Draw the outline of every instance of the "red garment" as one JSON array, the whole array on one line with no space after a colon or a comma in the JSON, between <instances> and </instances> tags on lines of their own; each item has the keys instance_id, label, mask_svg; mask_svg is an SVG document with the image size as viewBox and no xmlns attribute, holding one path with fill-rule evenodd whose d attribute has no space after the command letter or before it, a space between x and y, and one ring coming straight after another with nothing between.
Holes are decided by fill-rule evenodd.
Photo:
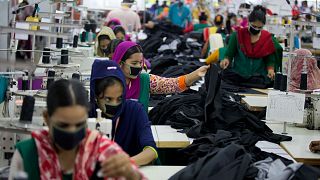
<instances>
[{"instance_id":1,"label":"red garment","mask_svg":"<svg viewBox=\"0 0 320 180\"><path fill-rule=\"evenodd\" d=\"M194 29L194 27L192 23L191 23L187 24L187 25L183 31L183 33L188 33L193 31Z\"/></svg>"},{"instance_id":2,"label":"red garment","mask_svg":"<svg viewBox=\"0 0 320 180\"><path fill-rule=\"evenodd\" d=\"M299 16L300 14L299 7L295 5L295 7L294 5L291 12L293 17Z\"/></svg>"},{"instance_id":3,"label":"red garment","mask_svg":"<svg viewBox=\"0 0 320 180\"><path fill-rule=\"evenodd\" d=\"M87 130L87 135L80 145L75 161L75 165L73 173L73 179L89 180L93 173L97 161L102 162L106 159L115 154L123 152L121 148L115 143L109 140L106 136L102 136L99 132ZM40 179L43 180L62 179L62 175L61 168L56 151L55 150L52 145L52 142L48 132L49 131L44 130L40 131L32 132L32 136L35 140L37 148L38 153L40 174ZM137 170L137 168L132 161L133 168ZM108 178L113 180L114 178ZM121 179L120 177L115 179ZM103 179L107 179L107 177Z\"/></svg>"},{"instance_id":4,"label":"red garment","mask_svg":"<svg viewBox=\"0 0 320 180\"><path fill-rule=\"evenodd\" d=\"M261 31L260 39L255 43L253 45L251 42L250 32L249 32L248 28L242 28L237 31L238 38L238 42L240 46L241 51L248 57L253 58L262 58L267 56L275 52L276 50L272 40L272 37L270 33L264 30Z\"/></svg>"}]
</instances>

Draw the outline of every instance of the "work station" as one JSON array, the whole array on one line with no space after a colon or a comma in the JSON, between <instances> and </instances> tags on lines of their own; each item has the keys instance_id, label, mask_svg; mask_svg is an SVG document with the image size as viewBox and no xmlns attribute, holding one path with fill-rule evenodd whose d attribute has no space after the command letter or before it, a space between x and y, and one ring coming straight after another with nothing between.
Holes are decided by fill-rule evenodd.
<instances>
[{"instance_id":1,"label":"work station","mask_svg":"<svg viewBox=\"0 0 320 180\"><path fill-rule=\"evenodd\" d=\"M196 179L251 180L283 180L287 179L316 180L320 178L320 5L317 0L5 0L0 2L0 97L0 180L46 180L57 179L70 180L109 179L192 180Z\"/></svg>"}]
</instances>

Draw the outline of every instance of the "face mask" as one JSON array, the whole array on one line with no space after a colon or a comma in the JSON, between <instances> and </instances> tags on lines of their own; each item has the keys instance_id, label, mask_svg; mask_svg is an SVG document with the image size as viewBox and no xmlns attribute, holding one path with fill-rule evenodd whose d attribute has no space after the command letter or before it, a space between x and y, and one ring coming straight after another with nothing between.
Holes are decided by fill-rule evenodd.
<instances>
[{"instance_id":1,"label":"face mask","mask_svg":"<svg viewBox=\"0 0 320 180\"><path fill-rule=\"evenodd\" d=\"M111 117L114 117L120 108L121 104L115 105L113 105L105 104L105 114L110 117L111 114Z\"/></svg>"},{"instance_id":2,"label":"face mask","mask_svg":"<svg viewBox=\"0 0 320 180\"><path fill-rule=\"evenodd\" d=\"M60 147L65 150L71 150L78 146L85 137L86 133L86 126L81 127L80 129L75 132L69 132L57 127L53 126L53 141Z\"/></svg>"},{"instance_id":3,"label":"face mask","mask_svg":"<svg viewBox=\"0 0 320 180\"><path fill-rule=\"evenodd\" d=\"M101 49L101 50L105 55L109 54L109 52L107 48L105 49Z\"/></svg>"},{"instance_id":4,"label":"face mask","mask_svg":"<svg viewBox=\"0 0 320 180\"><path fill-rule=\"evenodd\" d=\"M258 29L253 28L250 24L249 29L249 31L252 35L256 35L260 33L262 31Z\"/></svg>"},{"instance_id":5,"label":"face mask","mask_svg":"<svg viewBox=\"0 0 320 180\"><path fill-rule=\"evenodd\" d=\"M142 70L142 67L134 67L127 64L125 64L129 67L130 71L130 76L134 76L135 77L139 75Z\"/></svg>"}]
</instances>

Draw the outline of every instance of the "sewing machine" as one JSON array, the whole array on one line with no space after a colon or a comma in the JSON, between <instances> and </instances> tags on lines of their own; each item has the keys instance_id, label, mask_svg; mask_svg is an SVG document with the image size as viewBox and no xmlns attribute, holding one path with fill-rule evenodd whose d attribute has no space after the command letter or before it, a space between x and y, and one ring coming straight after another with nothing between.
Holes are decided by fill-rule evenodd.
<instances>
[{"instance_id":1,"label":"sewing machine","mask_svg":"<svg viewBox=\"0 0 320 180\"><path fill-rule=\"evenodd\" d=\"M320 93L314 93L306 96L305 110L304 123L306 123L308 129L315 130L320 130Z\"/></svg>"}]
</instances>

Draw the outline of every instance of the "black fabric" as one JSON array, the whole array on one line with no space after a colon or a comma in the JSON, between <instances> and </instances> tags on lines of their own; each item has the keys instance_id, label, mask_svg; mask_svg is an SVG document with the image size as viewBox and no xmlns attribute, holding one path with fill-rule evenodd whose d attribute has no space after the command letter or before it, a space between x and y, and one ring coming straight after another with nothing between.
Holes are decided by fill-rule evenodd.
<instances>
[{"instance_id":1,"label":"black fabric","mask_svg":"<svg viewBox=\"0 0 320 180\"><path fill-rule=\"evenodd\" d=\"M187 94L181 94L166 98L162 101L155 107L149 112L149 118L152 122L153 125L171 125L173 124L175 128L179 129L187 127L191 127L194 123L195 122L194 118L198 119L198 120L203 118L203 109L201 109L201 103L202 97L198 94L189 94L185 93ZM190 115L191 111L193 115L189 118L188 119L186 115ZM186 116L182 119L181 116ZM181 126L177 125L180 124ZM188 108L191 107L190 109Z\"/></svg>"},{"instance_id":2,"label":"black fabric","mask_svg":"<svg viewBox=\"0 0 320 180\"><path fill-rule=\"evenodd\" d=\"M180 65L174 66L169 67L168 69L163 72L161 76L164 77L178 77L183 75L188 74L196 70L205 64L201 63L202 62L195 63L197 62L189 62L184 65Z\"/></svg>"},{"instance_id":3,"label":"black fabric","mask_svg":"<svg viewBox=\"0 0 320 180\"><path fill-rule=\"evenodd\" d=\"M161 75L170 67L178 65L178 60L175 59L175 56L171 55L163 55L165 56L161 56L155 57L156 58L150 60L151 62L151 69L150 74L159 75Z\"/></svg>"},{"instance_id":4,"label":"black fabric","mask_svg":"<svg viewBox=\"0 0 320 180\"><path fill-rule=\"evenodd\" d=\"M320 177L320 170L317 168L311 166L303 165L295 172L294 178L293 176L292 180L318 180Z\"/></svg>"},{"instance_id":5,"label":"black fabric","mask_svg":"<svg viewBox=\"0 0 320 180\"><path fill-rule=\"evenodd\" d=\"M250 154L246 153L245 149L242 147L234 144L230 144L230 145L224 148L219 151L212 152L207 156L188 166L177 173L168 180L177 180L181 179L186 180L191 179L189 180L219 179L223 179L234 180L245 179L247 171L249 170L252 158L251 158Z\"/></svg>"},{"instance_id":6,"label":"black fabric","mask_svg":"<svg viewBox=\"0 0 320 180\"><path fill-rule=\"evenodd\" d=\"M250 88L256 88L265 89L273 86L272 82L267 78L266 77L261 75L257 76L251 76L250 78L246 78L242 76L230 69L226 69L222 71L221 76L222 80L229 84L232 84L238 86Z\"/></svg>"},{"instance_id":7,"label":"black fabric","mask_svg":"<svg viewBox=\"0 0 320 180\"><path fill-rule=\"evenodd\" d=\"M221 84L221 88L226 91L229 92L245 94L255 94L266 95L266 93L263 93L250 88L238 86L231 84L225 83L227 82L222 81Z\"/></svg>"}]
</instances>

